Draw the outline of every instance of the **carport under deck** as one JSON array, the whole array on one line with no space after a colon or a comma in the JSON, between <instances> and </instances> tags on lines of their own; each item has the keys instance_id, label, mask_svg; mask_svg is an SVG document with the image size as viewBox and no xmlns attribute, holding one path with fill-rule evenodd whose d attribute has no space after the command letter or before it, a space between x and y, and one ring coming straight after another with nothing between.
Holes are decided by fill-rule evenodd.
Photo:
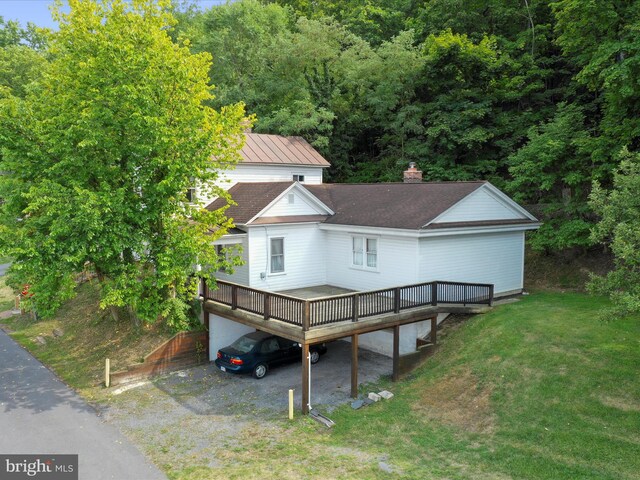
<instances>
[{"instance_id":1,"label":"carport under deck","mask_svg":"<svg viewBox=\"0 0 640 480\"><path fill-rule=\"evenodd\" d=\"M385 329L393 329L393 379L398 379L400 326L407 324L431 320L431 343L436 344L436 321L438 313L478 313L486 310L493 302L493 285L436 281L365 292L356 292L325 285L280 292L270 292L219 280L214 290L204 285L204 311L298 342L302 345L302 379L303 413L308 413L308 354L310 345L351 337L352 353L351 378L351 396L357 398L358 346L358 335Z\"/></svg>"}]
</instances>

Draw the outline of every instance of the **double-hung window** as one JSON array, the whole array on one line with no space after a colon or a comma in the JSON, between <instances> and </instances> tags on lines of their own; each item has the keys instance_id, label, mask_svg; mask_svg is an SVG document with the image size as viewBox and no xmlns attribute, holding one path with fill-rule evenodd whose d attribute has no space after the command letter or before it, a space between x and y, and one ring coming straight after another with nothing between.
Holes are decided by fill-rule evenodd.
<instances>
[{"instance_id":1,"label":"double-hung window","mask_svg":"<svg viewBox=\"0 0 640 480\"><path fill-rule=\"evenodd\" d=\"M284 273L285 269L284 262L284 238L270 238L270 274L279 273Z\"/></svg>"},{"instance_id":2,"label":"double-hung window","mask_svg":"<svg viewBox=\"0 0 640 480\"><path fill-rule=\"evenodd\" d=\"M218 272L227 273L224 264L230 261L227 254L228 252L224 245L215 245L215 249L218 259L219 263Z\"/></svg>"},{"instance_id":3,"label":"double-hung window","mask_svg":"<svg viewBox=\"0 0 640 480\"><path fill-rule=\"evenodd\" d=\"M352 266L365 269L377 270L378 266L378 239L364 236L352 236Z\"/></svg>"}]
</instances>

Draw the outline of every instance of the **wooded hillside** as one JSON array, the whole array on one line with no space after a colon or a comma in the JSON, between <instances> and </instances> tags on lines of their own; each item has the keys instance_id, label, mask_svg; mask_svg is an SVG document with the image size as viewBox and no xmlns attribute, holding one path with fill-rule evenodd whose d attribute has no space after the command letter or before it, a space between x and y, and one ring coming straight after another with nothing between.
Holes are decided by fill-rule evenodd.
<instances>
[{"instance_id":1,"label":"wooded hillside","mask_svg":"<svg viewBox=\"0 0 640 480\"><path fill-rule=\"evenodd\" d=\"M586 202L594 179L608 187L622 147L637 151L640 132L640 64L638 59L640 18L640 2L561 0L472 0L369 0L365 1L243 0L202 12L192 9L181 15L177 34L190 37L194 51L209 51L215 59L210 78L216 87L215 107L244 101L248 111L257 115L256 131L304 136L332 162L331 182L397 181L409 161L416 161L428 180L488 179L544 218L546 224L532 240L534 247L550 250L587 246L594 218Z\"/></svg>"}]
</instances>

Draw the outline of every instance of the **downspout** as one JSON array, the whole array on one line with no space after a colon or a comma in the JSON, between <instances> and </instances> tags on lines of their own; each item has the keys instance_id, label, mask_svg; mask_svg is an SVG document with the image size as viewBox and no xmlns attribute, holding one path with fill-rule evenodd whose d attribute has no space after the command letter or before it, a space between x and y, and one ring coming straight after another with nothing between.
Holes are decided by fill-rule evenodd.
<instances>
[{"instance_id":1,"label":"downspout","mask_svg":"<svg viewBox=\"0 0 640 480\"><path fill-rule=\"evenodd\" d=\"M267 280L267 276L269 264L269 248L268 227L264 225L265 237L265 268L263 272L262 274L261 272L261 280L263 280L266 284Z\"/></svg>"}]
</instances>

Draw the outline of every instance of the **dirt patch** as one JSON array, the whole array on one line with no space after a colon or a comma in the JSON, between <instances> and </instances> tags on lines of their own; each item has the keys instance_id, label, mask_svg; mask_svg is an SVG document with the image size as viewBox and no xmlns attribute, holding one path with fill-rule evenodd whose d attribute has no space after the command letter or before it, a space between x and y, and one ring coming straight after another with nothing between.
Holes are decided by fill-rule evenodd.
<instances>
[{"instance_id":1,"label":"dirt patch","mask_svg":"<svg viewBox=\"0 0 640 480\"><path fill-rule=\"evenodd\" d=\"M585 285L589 280L590 274L604 275L613 268L613 256L609 253L605 253L597 249L588 252L568 251L552 254L534 252L527 248L525 259L525 289L560 291L574 291L581 292L585 290Z\"/></svg>"},{"instance_id":2,"label":"dirt patch","mask_svg":"<svg viewBox=\"0 0 640 480\"><path fill-rule=\"evenodd\" d=\"M627 398L610 396L601 396L599 399L603 405L621 410L625 412L640 412L640 402L636 399Z\"/></svg>"},{"instance_id":3,"label":"dirt patch","mask_svg":"<svg viewBox=\"0 0 640 480\"><path fill-rule=\"evenodd\" d=\"M426 387L417 403L413 406L414 410L430 419L468 431L479 433L493 433L495 426L495 417L492 411L490 403L492 388L479 385L477 379L470 370L466 370L445 377L433 384Z\"/></svg>"}]
</instances>

